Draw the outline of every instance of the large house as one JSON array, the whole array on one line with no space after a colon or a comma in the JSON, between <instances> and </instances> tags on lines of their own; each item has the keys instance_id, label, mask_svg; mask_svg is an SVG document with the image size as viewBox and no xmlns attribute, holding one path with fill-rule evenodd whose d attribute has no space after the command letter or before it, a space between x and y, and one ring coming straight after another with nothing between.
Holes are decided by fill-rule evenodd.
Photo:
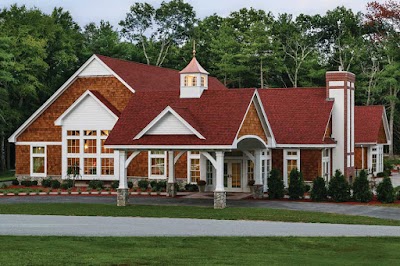
<instances>
[{"instance_id":1,"label":"large house","mask_svg":"<svg viewBox=\"0 0 400 266\"><path fill-rule=\"evenodd\" d=\"M354 107L355 75L344 71L326 72L326 87L318 88L240 89L228 89L215 78L209 76L194 57L185 69L179 72L174 70L111 58L99 55L94 55L8 139L16 144L16 175L20 178L30 177L40 179L47 177L65 179L70 178L72 172L78 172L79 180L119 180L118 205L125 205L127 201L127 180L147 178L168 180L168 193L173 197L177 180L190 183L205 179L208 191L214 191L214 208L226 207L226 192L249 192L248 180L255 180L256 194L261 198L268 185L267 176L271 168L279 169L287 187L289 173L294 168L300 169L307 181L322 175L327 181L337 168L349 178L355 175L356 169L365 169L374 174L383 171L383 146L391 143L384 106Z\"/></svg>"}]
</instances>

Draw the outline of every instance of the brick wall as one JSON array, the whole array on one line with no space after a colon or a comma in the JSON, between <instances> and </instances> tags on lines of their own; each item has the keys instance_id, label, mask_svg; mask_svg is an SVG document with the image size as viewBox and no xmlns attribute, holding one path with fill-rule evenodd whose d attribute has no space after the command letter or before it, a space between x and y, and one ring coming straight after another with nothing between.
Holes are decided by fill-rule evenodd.
<instances>
[{"instance_id":1,"label":"brick wall","mask_svg":"<svg viewBox=\"0 0 400 266\"><path fill-rule=\"evenodd\" d=\"M259 137L265 141L267 144L267 139L265 135L264 130L263 128L255 107L254 103L252 103L245 118L242 126L239 131L238 138L245 135L255 135Z\"/></svg>"},{"instance_id":2,"label":"brick wall","mask_svg":"<svg viewBox=\"0 0 400 266\"><path fill-rule=\"evenodd\" d=\"M320 150L303 150L303 148L300 152L300 169L303 174L303 177L305 181L311 181L318 176L322 176L322 151Z\"/></svg>"}]
</instances>

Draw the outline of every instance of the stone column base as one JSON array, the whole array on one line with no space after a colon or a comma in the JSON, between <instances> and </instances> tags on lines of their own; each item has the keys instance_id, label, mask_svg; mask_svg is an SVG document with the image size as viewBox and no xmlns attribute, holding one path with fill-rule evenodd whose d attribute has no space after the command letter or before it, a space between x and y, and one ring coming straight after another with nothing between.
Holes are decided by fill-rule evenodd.
<instances>
[{"instance_id":1,"label":"stone column base","mask_svg":"<svg viewBox=\"0 0 400 266\"><path fill-rule=\"evenodd\" d=\"M175 197L177 193L177 190L178 186L176 182L172 183L167 183L167 196L171 197Z\"/></svg>"},{"instance_id":2,"label":"stone column base","mask_svg":"<svg viewBox=\"0 0 400 266\"><path fill-rule=\"evenodd\" d=\"M262 199L264 195L263 185L261 184L257 185L254 185L253 196L254 199Z\"/></svg>"},{"instance_id":3,"label":"stone column base","mask_svg":"<svg viewBox=\"0 0 400 266\"><path fill-rule=\"evenodd\" d=\"M118 187L117 192L117 206L127 206L128 202L129 194L129 190L127 189L119 189Z\"/></svg>"},{"instance_id":4,"label":"stone column base","mask_svg":"<svg viewBox=\"0 0 400 266\"><path fill-rule=\"evenodd\" d=\"M226 208L226 192L224 191L222 192L214 192L214 209L222 209Z\"/></svg>"}]
</instances>

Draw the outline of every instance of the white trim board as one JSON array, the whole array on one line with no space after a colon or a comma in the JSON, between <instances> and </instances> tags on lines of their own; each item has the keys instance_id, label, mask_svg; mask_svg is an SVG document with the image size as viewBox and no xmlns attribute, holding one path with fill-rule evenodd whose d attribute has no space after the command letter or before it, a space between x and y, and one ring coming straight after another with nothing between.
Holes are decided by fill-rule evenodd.
<instances>
[{"instance_id":1,"label":"white trim board","mask_svg":"<svg viewBox=\"0 0 400 266\"><path fill-rule=\"evenodd\" d=\"M175 118L180 122L182 126L186 128L186 129L193 134L187 133L185 134L188 135L195 135L200 139L204 139L206 138L202 135L192 126L185 120L175 111L169 106L168 106L158 115L141 131L134 137L134 140L140 139L144 135L149 133L156 125L162 122L161 120L168 114L172 114L174 118ZM166 134L164 135L173 135L178 134L175 132L170 132ZM183 132L179 132L180 135Z\"/></svg>"},{"instance_id":2,"label":"white trim board","mask_svg":"<svg viewBox=\"0 0 400 266\"><path fill-rule=\"evenodd\" d=\"M36 118L40 115L54 102L55 102L62 93L78 78L80 73L94 60L98 60L100 64L104 67L116 78L122 83L133 93L136 91L131 87L102 61L95 55L93 55L58 89L46 102L27 119L8 139L8 142L15 143L17 138Z\"/></svg>"}]
</instances>

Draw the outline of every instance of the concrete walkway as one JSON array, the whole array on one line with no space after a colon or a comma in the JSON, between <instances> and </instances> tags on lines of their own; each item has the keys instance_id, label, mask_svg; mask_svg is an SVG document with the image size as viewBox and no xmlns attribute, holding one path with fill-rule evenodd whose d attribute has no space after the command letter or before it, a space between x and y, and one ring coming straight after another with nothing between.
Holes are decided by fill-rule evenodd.
<instances>
[{"instance_id":1,"label":"concrete walkway","mask_svg":"<svg viewBox=\"0 0 400 266\"><path fill-rule=\"evenodd\" d=\"M248 207L269 208L295 210L333 213L365 216L386 219L400 220L400 208L374 206L326 203L303 202L281 201L259 200L227 200L228 207ZM23 197L6 197L0 198L0 204L29 203L91 203L116 204L116 200L115 196L25 196ZM129 200L129 204L148 205L161 205L198 206L213 207L213 199L173 198L149 196L131 196Z\"/></svg>"},{"instance_id":2,"label":"concrete walkway","mask_svg":"<svg viewBox=\"0 0 400 266\"><path fill-rule=\"evenodd\" d=\"M270 222L262 221L239 221L192 219L155 218L111 217L63 216L31 215L0 215L0 235L17 235L90 236L395 236L400 237L400 227L390 226L352 225L332 224Z\"/></svg>"}]
</instances>

